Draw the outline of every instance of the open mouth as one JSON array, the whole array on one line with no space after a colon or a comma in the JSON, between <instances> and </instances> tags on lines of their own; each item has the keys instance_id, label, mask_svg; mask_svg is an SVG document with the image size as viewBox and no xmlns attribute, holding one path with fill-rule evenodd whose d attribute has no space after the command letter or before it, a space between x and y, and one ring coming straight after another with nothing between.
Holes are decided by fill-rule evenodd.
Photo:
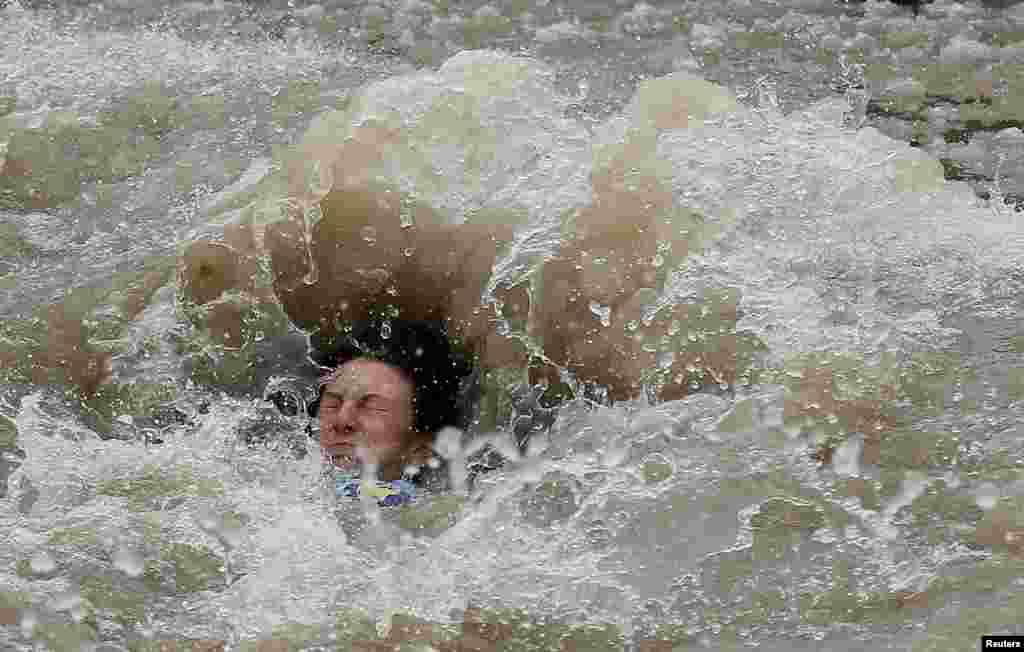
<instances>
[{"instance_id":1,"label":"open mouth","mask_svg":"<svg viewBox=\"0 0 1024 652\"><path fill-rule=\"evenodd\" d=\"M331 460L333 465L339 468L348 469L354 468L356 466L356 462L354 458L348 455L332 455Z\"/></svg>"},{"instance_id":2,"label":"open mouth","mask_svg":"<svg viewBox=\"0 0 1024 652\"><path fill-rule=\"evenodd\" d=\"M327 455L334 466L345 469L351 469L357 465L357 461L355 457L353 448L345 446L346 447L333 447L326 450Z\"/></svg>"}]
</instances>

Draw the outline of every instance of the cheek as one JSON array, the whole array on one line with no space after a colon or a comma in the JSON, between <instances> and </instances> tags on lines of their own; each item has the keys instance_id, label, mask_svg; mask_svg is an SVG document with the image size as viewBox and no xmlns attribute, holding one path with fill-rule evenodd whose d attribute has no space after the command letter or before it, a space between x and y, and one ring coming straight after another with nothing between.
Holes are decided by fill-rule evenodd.
<instances>
[{"instance_id":1,"label":"cheek","mask_svg":"<svg viewBox=\"0 0 1024 652\"><path fill-rule=\"evenodd\" d=\"M367 433L370 446L379 449L396 449L402 446L403 438L403 431L399 420L382 419L367 425Z\"/></svg>"}]
</instances>

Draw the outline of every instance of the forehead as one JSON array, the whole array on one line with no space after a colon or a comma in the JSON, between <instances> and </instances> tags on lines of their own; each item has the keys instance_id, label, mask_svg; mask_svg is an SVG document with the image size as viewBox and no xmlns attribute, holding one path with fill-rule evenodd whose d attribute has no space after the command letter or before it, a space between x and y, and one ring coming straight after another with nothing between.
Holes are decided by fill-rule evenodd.
<instances>
[{"instance_id":1,"label":"forehead","mask_svg":"<svg viewBox=\"0 0 1024 652\"><path fill-rule=\"evenodd\" d=\"M345 397L371 393L397 400L410 398L412 394L412 383L396 368L380 361L364 359L354 359L339 367L332 382L325 387L325 392Z\"/></svg>"}]
</instances>

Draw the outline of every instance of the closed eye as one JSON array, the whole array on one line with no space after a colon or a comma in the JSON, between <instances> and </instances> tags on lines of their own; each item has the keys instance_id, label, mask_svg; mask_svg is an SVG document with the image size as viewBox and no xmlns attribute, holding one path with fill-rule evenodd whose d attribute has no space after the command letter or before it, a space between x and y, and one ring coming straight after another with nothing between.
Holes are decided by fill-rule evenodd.
<instances>
[{"instance_id":1,"label":"closed eye","mask_svg":"<svg viewBox=\"0 0 1024 652\"><path fill-rule=\"evenodd\" d=\"M360 407L379 412L387 412L388 408L385 402L378 397L373 395L372 395L361 398L359 402Z\"/></svg>"},{"instance_id":2,"label":"closed eye","mask_svg":"<svg viewBox=\"0 0 1024 652\"><path fill-rule=\"evenodd\" d=\"M375 412L385 413L390 411L390 405L386 398L376 394L368 394L356 400L356 406L361 410L369 410ZM320 409L329 412L333 412L341 409L345 401L336 395L331 395L320 404Z\"/></svg>"}]
</instances>

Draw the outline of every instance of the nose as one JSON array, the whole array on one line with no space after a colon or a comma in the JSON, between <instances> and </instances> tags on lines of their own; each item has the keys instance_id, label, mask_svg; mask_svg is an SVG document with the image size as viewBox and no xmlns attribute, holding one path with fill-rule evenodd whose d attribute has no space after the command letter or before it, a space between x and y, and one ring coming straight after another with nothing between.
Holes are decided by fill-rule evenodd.
<instances>
[{"instance_id":1,"label":"nose","mask_svg":"<svg viewBox=\"0 0 1024 652\"><path fill-rule=\"evenodd\" d=\"M344 401L340 407L327 414L327 430L329 434L349 435L357 431L357 411L353 401Z\"/></svg>"}]
</instances>

